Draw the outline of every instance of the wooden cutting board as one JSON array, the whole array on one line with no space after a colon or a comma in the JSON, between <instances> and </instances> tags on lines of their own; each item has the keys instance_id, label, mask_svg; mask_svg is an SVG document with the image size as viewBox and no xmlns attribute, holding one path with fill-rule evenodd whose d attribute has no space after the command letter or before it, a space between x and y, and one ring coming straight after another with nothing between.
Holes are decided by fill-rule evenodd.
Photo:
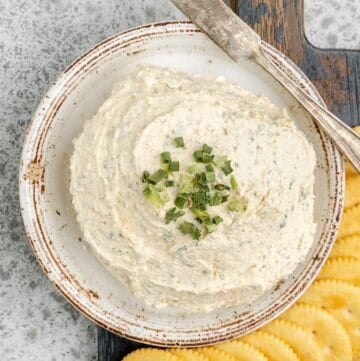
<instances>
[{"instance_id":1,"label":"wooden cutting board","mask_svg":"<svg viewBox=\"0 0 360 361\"><path fill-rule=\"evenodd\" d=\"M232 0L231 3L237 14L258 32L264 40L276 47L296 63L313 82L330 109L350 126L360 125L360 51L326 49L326 50L316 48L309 43L304 35L303 0ZM142 345L117 336L101 328L98 328L98 361L120 361L124 356Z\"/></svg>"}]
</instances>

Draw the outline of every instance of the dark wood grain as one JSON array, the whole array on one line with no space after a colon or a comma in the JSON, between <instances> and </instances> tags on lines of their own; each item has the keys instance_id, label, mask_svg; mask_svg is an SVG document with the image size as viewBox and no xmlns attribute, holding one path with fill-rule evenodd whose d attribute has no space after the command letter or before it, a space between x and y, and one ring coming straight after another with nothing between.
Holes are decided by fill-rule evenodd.
<instances>
[{"instance_id":1,"label":"dark wood grain","mask_svg":"<svg viewBox=\"0 0 360 361\"><path fill-rule=\"evenodd\" d=\"M304 34L303 0L239 0L237 6L237 13L260 34L262 38L284 53L297 64L312 81L331 110L349 125L354 126L359 123L360 104L359 99L360 73L360 51L320 49L313 46L309 43Z\"/></svg>"},{"instance_id":2,"label":"dark wood grain","mask_svg":"<svg viewBox=\"0 0 360 361\"><path fill-rule=\"evenodd\" d=\"M239 15L243 19L259 33L263 39L274 46L285 54L297 64L313 82L331 110L349 125L354 126L359 124L360 114L360 51L321 49L316 48L309 43L304 34L303 7L303 0L232 0L231 5ZM110 333L98 327L98 361L119 361L128 353L142 345L124 339Z\"/></svg>"}]
</instances>

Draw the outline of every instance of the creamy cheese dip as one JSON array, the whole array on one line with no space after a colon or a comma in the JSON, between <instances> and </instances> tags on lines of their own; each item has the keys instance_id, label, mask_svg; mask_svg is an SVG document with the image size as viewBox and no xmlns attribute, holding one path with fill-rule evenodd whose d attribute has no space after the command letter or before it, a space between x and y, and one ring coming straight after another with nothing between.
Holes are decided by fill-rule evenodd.
<instances>
[{"instance_id":1,"label":"creamy cheese dip","mask_svg":"<svg viewBox=\"0 0 360 361\"><path fill-rule=\"evenodd\" d=\"M153 66L142 66L116 84L111 94L93 118L87 121L81 134L74 142L75 150L71 160L71 190L73 202L85 241L90 245L95 255L111 273L125 284L131 292L147 304L160 308L171 306L190 312L206 312L219 307L251 302L289 275L304 258L312 244L316 226L313 220L315 151L302 132L298 130L286 111L277 107L266 98L249 92L221 78L211 79ZM227 155L231 161L240 192L248 201L246 212L242 214L228 212L222 205L211 208L224 219L214 232L199 240L194 240L178 231L176 223L164 224L165 210L173 206L173 189L167 189L170 198L169 205L160 210L153 207L144 197L141 176L145 169L151 172L158 170L160 153L167 149L182 164L192 164L192 152L204 143L214 147L214 153ZM182 135L186 144L186 150L174 147L173 138Z\"/></svg>"}]
</instances>

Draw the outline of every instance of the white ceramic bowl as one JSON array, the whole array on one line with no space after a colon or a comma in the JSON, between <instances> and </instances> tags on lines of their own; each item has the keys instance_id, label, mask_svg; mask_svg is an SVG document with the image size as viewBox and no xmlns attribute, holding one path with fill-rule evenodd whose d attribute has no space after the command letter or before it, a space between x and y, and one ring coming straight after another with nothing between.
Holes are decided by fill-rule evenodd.
<instances>
[{"instance_id":1,"label":"white ceramic bowl","mask_svg":"<svg viewBox=\"0 0 360 361\"><path fill-rule=\"evenodd\" d=\"M94 47L67 68L43 98L29 127L24 144L20 169L20 196L23 218L29 241L43 269L49 278L68 300L84 314L102 326L118 334L141 342L163 346L194 346L214 343L242 335L259 327L280 314L298 298L315 277L326 258L334 241L342 209L343 197L343 174L341 157L327 138L288 94L272 78L250 60L236 64L229 58L195 26L187 22L175 22L148 25L113 36ZM275 104L287 108L300 129L305 133L314 146L317 158L315 193L316 197L315 218L318 224L313 246L306 260L289 278L251 305L217 310L207 314L185 315L172 308L160 311L148 307L128 293L123 286L106 271L81 241L81 235L72 205L69 189L69 159L73 150L72 141L81 131L84 121L92 116L109 95L115 81L132 70L138 63L148 63L176 68L187 72L209 75L222 75L249 90L268 96ZM314 87L295 65L269 45L266 51L313 97L322 102Z\"/></svg>"}]
</instances>

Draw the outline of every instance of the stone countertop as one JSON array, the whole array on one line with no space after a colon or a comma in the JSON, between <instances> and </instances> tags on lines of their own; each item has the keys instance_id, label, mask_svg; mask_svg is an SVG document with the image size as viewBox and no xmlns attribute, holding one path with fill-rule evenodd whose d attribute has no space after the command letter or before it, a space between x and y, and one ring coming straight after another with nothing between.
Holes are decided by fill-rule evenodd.
<instances>
[{"instance_id":1,"label":"stone countertop","mask_svg":"<svg viewBox=\"0 0 360 361\"><path fill-rule=\"evenodd\" d=\"M19 159L25 130L42 96L50 84L68 64L94 44L115 33L134 26L156 21L181 19L182 15L166 0L48 0L16 1L0 0L0 70L1 74L0 103L0 261L0 353L2 361L49 361L96 360L97 349L95 325L78 313L49 282L40 269L26 242L19 209L17 185ZM355 26L360 17L360 2L353 0L305 0L306 28L307 37L315 45L321 47L340 47L360 49L360 33Z\"/></svg>"}]
</instances>

